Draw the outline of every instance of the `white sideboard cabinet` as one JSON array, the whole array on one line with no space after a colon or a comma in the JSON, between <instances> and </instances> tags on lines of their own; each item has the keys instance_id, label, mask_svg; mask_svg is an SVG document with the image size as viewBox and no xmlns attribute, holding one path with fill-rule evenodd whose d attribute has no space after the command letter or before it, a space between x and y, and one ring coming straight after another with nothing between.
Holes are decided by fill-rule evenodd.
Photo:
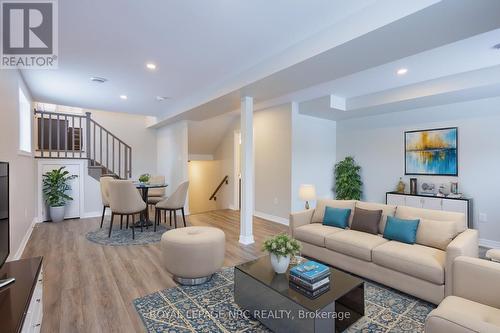
<instances>
[{"instance_id":1,"label":"white sideboard cabinet","mask_svg":"<svg viewBox=\"0 0 500 333\"><path fill-rule=\"evenodd\" d=\"M406 206L426 209L447 211L465 213L468 228L473 228L472 199L468 198L451 198L423 195L406 194L395 192L386 192L386 203L391 205L402 206Z\"/></svg>"}]
</instances>

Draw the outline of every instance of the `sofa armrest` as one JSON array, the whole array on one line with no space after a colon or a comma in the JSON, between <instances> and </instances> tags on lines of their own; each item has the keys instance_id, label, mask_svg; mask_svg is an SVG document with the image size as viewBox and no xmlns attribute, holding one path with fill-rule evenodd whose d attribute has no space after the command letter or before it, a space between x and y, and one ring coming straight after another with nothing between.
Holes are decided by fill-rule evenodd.
<instances>
[{"instance_id":1,"label":"sofa armrest","mask_svg":"<svg viewBox=\"0 0 500 333\"><path fill-rule=\"evenodd\" d=\"M446 252L445 277L445 295L448 296L452 294L453 286L453 265L455 258L461 256L465 256L477 258L479 249L479 234L477 230L471 229L467 229L456 237L447 247Z\"/></svg>"},{"instance_id":2,"label":"sofa armrest","mask_svg":"<svg viewBox=\"0 0 500 333\"><path fill-rule=\"evenodd\" d=\"M453 266L454 281L453 284L453 295L496 308L500 309L500 263L492 262L487 260L462 256L455 259Z\"/></svg>"},{"instance_id":3,"label":"sofa armrest","mask_svg":"<svg viewBox=\"0 0 500 333\"><path fill-rule=\"evenodd\" d=\"M314 209L310 209L302 211L298 212L292 213L291 212L289 221L290 223L289 227L290 233L290 234L293 238L294 235L294 230L299 227L305 225L310 224L312 220L313 212L314 214Z\"/></svg>"}]
</instances>

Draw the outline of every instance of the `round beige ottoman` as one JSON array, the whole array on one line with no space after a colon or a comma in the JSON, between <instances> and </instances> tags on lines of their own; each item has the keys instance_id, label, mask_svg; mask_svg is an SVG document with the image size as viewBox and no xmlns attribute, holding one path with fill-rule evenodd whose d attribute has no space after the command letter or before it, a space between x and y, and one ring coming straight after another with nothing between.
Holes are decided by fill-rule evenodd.
<instances>
[{"instance_id":1,"label":"round beige ottoman","mask_svg":"<svg viewBox=\"0 0 500 333\"><path fill-rule=\"evenodd\" d=\"M492 261L499 262L500 262L500 249L491 249L486 252L486 257Z\"/></svg>"},{"instance_id":2,"label":"round beige ottoman","mask_svg":"<svg viewBox=\"0 0 500 333\"><path fill-rule=\"evenodd\" d=\"M167 269L173 276L174 280L183 285L194 285L203 283L207 281L222 267L225 254L225 235L223 231L217 228L209 227L199 227L198 226L175 229L166 232L162 235L161 242L161 247L165 264Z\"/></svg>"}]
</instances>

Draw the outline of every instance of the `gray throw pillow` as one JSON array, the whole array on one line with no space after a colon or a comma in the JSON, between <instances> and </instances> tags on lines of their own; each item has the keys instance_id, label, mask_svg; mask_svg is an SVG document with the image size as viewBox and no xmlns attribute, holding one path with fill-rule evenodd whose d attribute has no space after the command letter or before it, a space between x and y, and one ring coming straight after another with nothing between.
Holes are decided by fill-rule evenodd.
<instances>
[{"instance_id":1,"label":"gray throw pillow","mask_svg":"<svg viewBox=\"0 0 500 333\"><path fill-rule=\"evenodd\" d=\"M381 218L382 214L382 210L367 210L355 207L355 209L353 218L351 226L351 230L355 230L365 232L372 234L378 234L378 228Z\"/></svg>"}]
</instances>

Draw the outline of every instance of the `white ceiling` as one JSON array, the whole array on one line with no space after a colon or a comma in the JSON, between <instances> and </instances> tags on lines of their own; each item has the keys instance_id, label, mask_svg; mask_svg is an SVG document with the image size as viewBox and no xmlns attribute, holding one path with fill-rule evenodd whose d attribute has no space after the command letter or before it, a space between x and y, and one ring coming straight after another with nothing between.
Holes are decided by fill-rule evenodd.
<instances>
[{"instance_id":1,"label":"white ceiling","mask_svg":"<svg viewBox=\"0 0 500 333\"><path fill-rule=\"evenodd\" d=\"M228 113L202 121L190 121L188 124L188 148L189 154L214 154L227 132L233 127L235 122L239 119L239 113Z\"/></svg>"},{"instance_id":2,"label":"white ceiling","mask_svg":"<svg viewBox=\"0 0 500 333\"><path fill-rule=\"evenodd\" d=\"M240 72L293 45L372 4L376 0L315 0L311 1L295 0L254 0L250 1L220 0L203 1L193 0L143 0L139 1L107 0L65 0L59 2L59 70L24 70L23 75L34 97L43 102L97 109L154 115L161 115L168 111L170 104L189 99L193 93L210 86L215 82ZM90 76L100 76L110 80L104 84L97 84L89 81ZM151 60L159 67L155 72L146 71L145 64ZM172 100L161 102L155 101L155 96L169 96ZM127 101L119 100L121 93L129 96Z\"/></svg>"},{"instance_id":3,"label":"white ceiling","mask_svg":"<svg viewBox=\"0 0 500 333\"><path fill-rule=\"evenodd\" d=\"M389 0L273 0L234 1L230 0L197 1L193 0L173 1L66 0L59 3L60 19L60 57L58 70L25 70L23 74L34 97L43 102L106 110L155 115L159 120L155 127L179 120L204 121L190 125L190 131L197 134L189 139L194 154L212 151L219 141L217 134L227 127L229 120L223 117L217 118L209 124L204 120L238 109L241 95L254 96L257 110L292 101L300 102L300 112L312 116L337 120L462 100L488 97L500 93L500 52L490 48L500 42L500 0L427 0L411 1ZM330 108L331 94L346 99L347 112ZM89 76L104 76L110 81L102 85L90 83ZM149 61L157 63L158 71L148 72L144 64ZM398 76L394 73L400 66L410 69L406 76ZM171 100L160 102L155 101L156 95L171 96ZM126 102L118 98L122 93L130 96ZM206 125L214 130L203 131Z\"/></svg>"}]
</instances>

